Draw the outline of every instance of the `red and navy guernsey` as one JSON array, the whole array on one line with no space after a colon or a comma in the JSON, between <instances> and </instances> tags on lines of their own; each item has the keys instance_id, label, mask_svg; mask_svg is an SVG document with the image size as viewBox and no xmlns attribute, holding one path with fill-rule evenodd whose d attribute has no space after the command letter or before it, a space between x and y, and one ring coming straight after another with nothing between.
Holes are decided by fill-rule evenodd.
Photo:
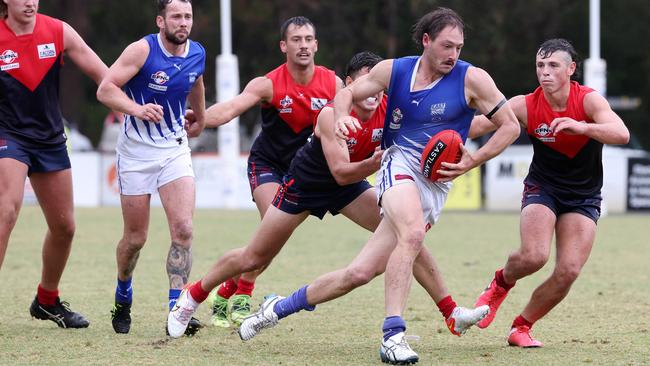
<instances>
[{"instance_id":1,"label":"red and navy guernsey","mask_svg":"<svg viewBox=\"0 0 650 366\"><path fill-rule=\"evenodd\" d=\"M64 46L63 37L63 23L59 20L37 13L33 33L18 36L9 28L4 20L0 20L0 137L14 138L23 145L32 147L57 145L66 142L59 101L59 76Z\"/></svg>"},{"instance_id":2,"label":"red and navy guernsey","mask_svg":"<svg viewBox=\"0 0 650 366\"><path fill-rule=\"evenodd\" d=\"M316 115L327 103L333 99L336 92L336 80L334 72L322 66L315 66L313 78L307 85L301 85L295 82L289 72L286 63L265 75L273 82L273 101L262 105L262 130L251 148L251 158L260 157L283 172L287 171L290 163L296 152L307 140L313 131L313 122Z\"/></svg>"}]
</instances>

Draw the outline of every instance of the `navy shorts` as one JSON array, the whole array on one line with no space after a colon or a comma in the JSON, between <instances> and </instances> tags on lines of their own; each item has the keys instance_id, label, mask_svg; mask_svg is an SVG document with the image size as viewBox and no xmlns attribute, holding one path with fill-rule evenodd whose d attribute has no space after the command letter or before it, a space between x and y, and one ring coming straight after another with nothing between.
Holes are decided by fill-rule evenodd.
<instances>
[{"instance_id":1,"label":"navy shorts","mask_svg":"<svg viewBox=\"0 0 650 366\"><path fill-rule=\"evenodd\" d=\"M17 140L0 136L0 158L10 158L22 162L28 166L28 175L35 173L45 173L70 169L71 165L67 150L66 143L47 147L28 147L19 143Z\"/></svg>"},{"instance_id":2,"label":"navy shorts","mask_svg":"<svg viewBox=\"0 0 650 366\"><path fill-rule=\"evenodd\" d=\"M296 215L308 210L312 215L322 219L328 211L333 215L336 215L345 207L366 191L373 187L366 180L356 183L331 189L313 190L301 189L296 186L295 179L290 176L285 176L284 181L278 190L272 204L279 209L286 213Z\"/></svg>"},{"instance_id":3,"label":"navy shorts","mask_svg":"<svg viewBox=\"0 0 650 366\"><path fill-rule=\"evenodd\" d=\"M524 182L524 188L521 209L531 204L540 204L545 206L552 210L557 217L565 213L575 212L585 216L597 223L601 213L601 204L602 198L600 194L584 198L564 198L551 194L540 185L527 179Z\"/></svg>"},{"instance_id":4,"label":"navy shorts","mask_svg":"<svg viewBox=\"0 0 650 366\"><path fill-rule=\"evenodd\" d=\"M286 173L269 163L264 159L251 155L248 160L247 169L247 173L251 194L252 195L253 191L259 186L266 183L276 183L280 185L283 183L283 177Z\"/></svg>"}]
</instances>

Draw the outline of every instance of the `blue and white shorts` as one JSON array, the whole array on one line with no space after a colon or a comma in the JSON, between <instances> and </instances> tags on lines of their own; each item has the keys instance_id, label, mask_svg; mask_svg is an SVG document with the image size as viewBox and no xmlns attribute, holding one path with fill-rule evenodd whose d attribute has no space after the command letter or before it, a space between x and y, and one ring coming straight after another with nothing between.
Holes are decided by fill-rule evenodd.
<instances>
[{"instance_id":1,"label":"blue and white shorts","mask_svg":"<svg viewBox=\"0 0 650 366\"><path fill-rule=\"evenodd\" d=\"M412 183L416 185L420 194L420 201L422 208L422 212L425 223L429 225L433 225L437 222L448 195L448 193L452 185L451 182L442 183L438 182L433 182L424 177L419 169L419 165L407 156L397 145L393 145L386 150L382 159L382 165L377 175L377 190L379 206L384 192L394 186L407 183ZM409 204L408 201L403 204Z\"/></svg>"}]
</instances>

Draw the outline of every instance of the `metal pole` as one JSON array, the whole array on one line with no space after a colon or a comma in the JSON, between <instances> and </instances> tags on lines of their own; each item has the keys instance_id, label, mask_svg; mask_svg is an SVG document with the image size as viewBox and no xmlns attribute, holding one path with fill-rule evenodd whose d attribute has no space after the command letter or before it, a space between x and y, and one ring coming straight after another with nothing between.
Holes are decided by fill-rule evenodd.
<instances>
[{"instance_id":1,"label":"metal pole","mask_svg":"<svg viewBox=\"0 0 650 366\"><path fill-rule=\"evenodd\" d=\"M599 92L601 95L606 96L606 61L600 58L600 0L590 0L590 57L586 59L584 65L585 73L584 84Z\"/></svg>"},{"instance_id":2,"label":"metal pole","mask_svg":"<svg viewBox=\"0 0 650 366\"><path fill-rule=\"evenodd\" d=\"M238 201L240 180L238 172L240 167L239 161L240 151L239 124L239 118L237 117L218 129L218 145L219 157L223 165L220 174L223 201L226 208L238 208L244 204ZM239 84L238 61L236 56L232 54L231 5L231 0L220 0L221 36L222 54L217 57L216 61L217 73L216 71L217 102L227 101L238 95L240 86Z\"/></svg>"}]
</instances>

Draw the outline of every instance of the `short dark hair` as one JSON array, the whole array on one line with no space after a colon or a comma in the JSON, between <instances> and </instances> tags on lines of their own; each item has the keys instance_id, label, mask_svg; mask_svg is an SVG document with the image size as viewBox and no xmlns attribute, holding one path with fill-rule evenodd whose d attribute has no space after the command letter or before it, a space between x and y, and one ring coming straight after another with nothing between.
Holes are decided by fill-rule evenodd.
<instances>
[{"instance_id":1,"label":"short dark hair","mask_svg":"<svg viewBox=\"0 0 650 366\"><path fill-rule=\"evenodd\" d=\"M303 16L296 16L286 20L282 25L280 29L280 39L286 42L286 34L288 27L292 24L297 27L301 27L307 25L311 26L314 31L314 37L316 34L316 28L314 24L307 18Z\"/></svg>"},{"instance_id":2,"label":"short dark hair","mask_svg":"<svg viewBox=\"0 0 650 366\"><path fill-rule=\"evenodd\" d=\"M174 0L157 0L158 15L164 16L167 6ZM188 3L192 4L192 0L179 0L179 1Z\"/></svg>"},{"instance_id":3,"label":"short dark hair","mask_svg":"<svg viewBox=\"0 0 650 366\"><path fill-rule=\"evenodd\" d=\"M7 18L8 16L8 11L7 4L6 4L1 0L0 1L0 18Z\"/></svg>"},{"instance_id":4,"label":"short dark hair","mask_svg":"<svg viewBox=\"0 0 650 366\"><path fill-rule=\"evenodd\" d=\"M425 33L428 34L430 39L434 40L445 27L450 26L457 28L463 33L465 25L461 17L454 11L448 8L440 7L435 10L428 13L421 17L418 21L412 28L412 39L420 48L422 45L422 39Z\"/></svg>"},{"instance_id":5,"label":"short dark hair","mask_svg":"<svg viewBox=\"0 0 650 366\"><path fill-rule=\"evenodd\" d=\"M580 77L579 61L580 63L579 56L572 44L568 40L561 38L557 38L544 41L540 46L537 53L541 58L546 58L550 56L555 52L560 51L564 51L571 57L571 61L576 63L576 69L573 75L572 74L572 79L576 79Z\"/></svg>"},{"instance_id":6,"label":"short dark hair","mask_svg":"<svg viewBox=\"0 0 650 366\"><path fill-rule=\"evenodd\" d=\"M354 79L356 74L360 71L365 67L370 69L383 60L383 58L371 52L364 51L354 55L347 64L345 76L348 76Z\"/></svg>"}]
</instances>

